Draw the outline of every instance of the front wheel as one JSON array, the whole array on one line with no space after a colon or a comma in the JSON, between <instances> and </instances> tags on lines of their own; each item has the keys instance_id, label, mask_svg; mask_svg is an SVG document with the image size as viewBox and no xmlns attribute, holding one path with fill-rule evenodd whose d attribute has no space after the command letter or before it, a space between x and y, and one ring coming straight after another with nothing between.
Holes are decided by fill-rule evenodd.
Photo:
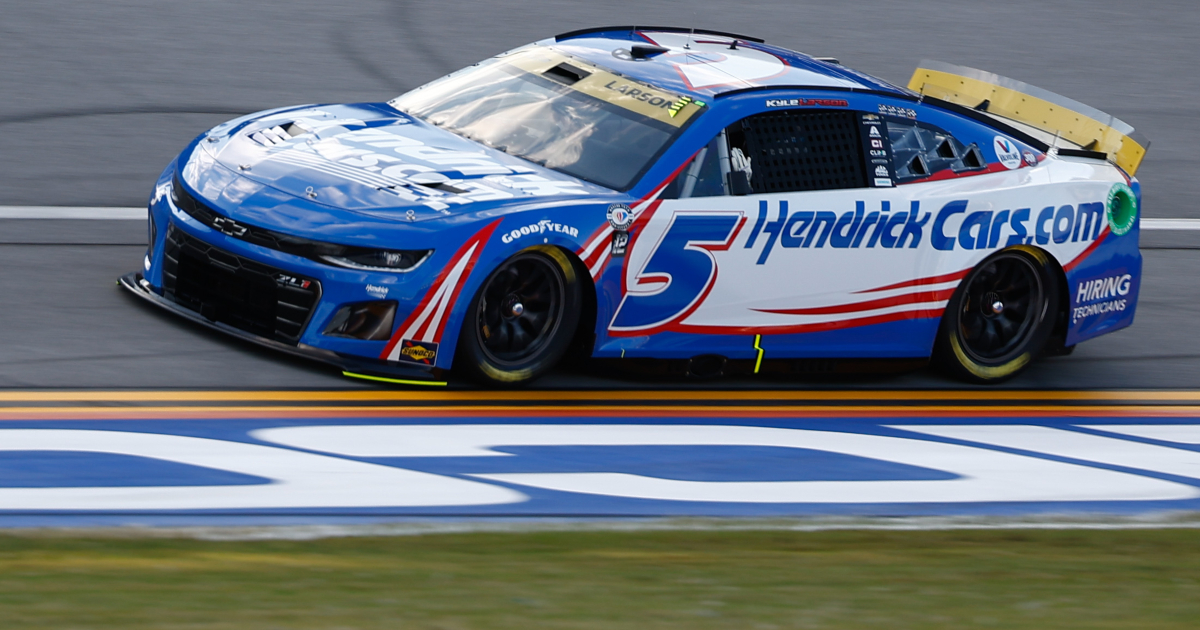
<instances>
[{"instance_id":1,"label":"front wheel","mask_svg":"<svg viewBox=\"0 0 1200 630\"><path fill-rule=\"evenodd\" d=\"M1051 270L1047 256L1039 250L1021 247L1003 251L984 261L968 275L947 306L939 331L934 358L953 374L965 380L978 383L998 383L1013 377L1025 369L1042 350L1053 329L1058 307L1059 291L1057 275Z\"/></svg>"},{"instance_id":2,"label":"front wheel","mask_svg":"<svg viewBox=\"0 0 1200 630\"><path fill-rule=\"evenodd\" d=\"M580 284L573 264L562 251L553 247L537 247L517 254L505 261L486 278L469 305L460 335L456 364L466 375L486 384L510 386L524 385L543 375L557 364L569 347L578 325L582 301Z\"/></svg>"}]
</instances>

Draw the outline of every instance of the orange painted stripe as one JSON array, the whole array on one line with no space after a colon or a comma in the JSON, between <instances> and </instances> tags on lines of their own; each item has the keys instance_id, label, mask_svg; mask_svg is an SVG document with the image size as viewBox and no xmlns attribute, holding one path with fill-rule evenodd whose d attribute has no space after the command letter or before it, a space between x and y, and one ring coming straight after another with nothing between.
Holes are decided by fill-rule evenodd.
<instances>
[{"instance_id":1,"label":"orange painted stripe","mask_svg":"<svg viewBox=\"0 0 1200 630\"><path fill-rule=\"evenodd\" d=\"M119 408L105 407L17 407L0 409L0 421L32 420L191 419L276 418L284 419L337 418L390 418L400 420L412 418L443 417L475 418L484 417L562 417L566 418L595 417L610 419L668 417L720 418L820 418L865 417L884 419L918 417L1022 418L1041 417L1149 417L1200 418L1200 406L1144 406L1138 405L1070 407L1052 406L935 406L928 407L840 406L746 406L715 408L708 406L549 406L532 408L508 406L381 406L359 407L335 406L176 406Z\"/></svg>"},{"instance_id":2,"label":"orange painted stripe","mask_svg":"<svg viewBox=\"0 0 1200 630\"><path fill-rule=\"evenodd\" d=\"M843 401L880 402L966 401L991 402L1028 401L1083 403L1152 402L1200 402L1200 390L1109 390L1091 391L974 389L970 390L659 390L534 390L508 391L460 390L379 390L332 390L310 391L266 390L261 391L99 390L0 391L0 403L146 403L185 402L206 403L221 402L288 403L333 402L454 403L491 402L522 403L596 401L620 401L625 403L647 401L691 401L711 403L784 401L805 402Z\"/></svg>"}]
</instances>

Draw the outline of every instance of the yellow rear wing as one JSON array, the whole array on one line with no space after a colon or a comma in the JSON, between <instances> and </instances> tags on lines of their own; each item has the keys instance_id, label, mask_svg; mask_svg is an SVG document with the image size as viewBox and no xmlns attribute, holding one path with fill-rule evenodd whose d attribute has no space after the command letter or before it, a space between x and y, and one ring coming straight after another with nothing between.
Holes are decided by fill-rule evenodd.
<instances>
[{"instance_id":1,"label":"yellow rear wing","mask_svg":"<svg viewBox=\"0 0 1200 630\"><path fill-rule=\"evenodd\" d=\"M1105 154L1109 160L1131 175L1137 171L1150 143L1129 125L1114 117L1089 106L1037 87L998 75L966 67L925 60L914 73L908 88L923 95L981 111L993 116L1016 122L1054 136L1053 140L1066 140L1076 147Z\"/></svg>"}]
</instances>

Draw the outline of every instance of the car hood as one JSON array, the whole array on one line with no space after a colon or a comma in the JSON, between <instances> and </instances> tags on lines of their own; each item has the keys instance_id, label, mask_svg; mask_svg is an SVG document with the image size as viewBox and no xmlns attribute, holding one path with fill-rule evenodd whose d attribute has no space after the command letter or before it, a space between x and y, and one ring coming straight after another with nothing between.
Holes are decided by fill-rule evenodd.
<instances>
[{"instance_id":1,"label":"car hood","mask_svg":"<svg viewBox=\"0 0 1200 630\"><path fill-rule=\"evenodd\" d=\"M222 124L197 140L182 170L185 181L207 199L225 201L217 205L233 214L237 199L236 189L257 189L256 184L273 189L254 193L260 197L289 197L317 207L350 223L369 217L404 223L427 221L527 201L554 201L615 192L497 151L399 112L386 104L353 104L308 106L259 113Z\"/></svg>"}]
</instances>

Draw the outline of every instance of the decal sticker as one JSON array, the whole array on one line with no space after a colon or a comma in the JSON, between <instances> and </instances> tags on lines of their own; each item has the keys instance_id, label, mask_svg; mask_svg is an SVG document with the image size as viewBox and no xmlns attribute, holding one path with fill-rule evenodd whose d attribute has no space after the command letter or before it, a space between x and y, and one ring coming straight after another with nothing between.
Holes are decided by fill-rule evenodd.
<instances>
[{"instance_id":1,"label":"decal sticker","mask_svg":"<svg viewBox=\"0 0 1200 630\"><path fill-rule=\"evenodd\" d=\"M339 177L392 194L404 201L422 204L445 215L449 206L508 199L523 196L579 195L588 193L582 183L566 180L554 180L532 173L532 169L501 163L482 151L459 151L429 146L420 141L381 128L363 128L328 136L316 142L274 147L266 159ZM229 225L216 225L216 229L226 232L243 228L229 219ZM447 173L461 176L451 178Z\"/></svg>"},{"instance_id":2,"label":"decal sticker","mask_svg":"<svg viewBox=\"0 0 1200 630\"><path fill-rule=\"evenodd\" d=\"M743 213L700 213L678 212L671 217L671 222L639 271L615 313L609 329L613 331L636 331L643 335L663 326L686 317L704 300L716 279L718 270L713 252L728 249L745 221Z\"/></svg>"},{"instance_id":3,"label":"decal sticker","mask_svg":"<svg viewBox=\"0 0 1200 630\"><path fill-rule=\"evenodd\" d=\"M873 248L878 245L884 248L915 248L922 242L923 228L930 221L931 213L926 211L919 219L920 204L916 201L911 202L910 211L891 212L890 201L882 201L880 211L866 212L866 202L858 201L854 210L838 215L829 211L800 210L789 212L788 200L778 202L777 219L769 222L769 201L760 201L757 219L744 246L748 249L762 248L755 264L764 265L776 244L786 248L822 248L827 244L834 248Z\"/></svg>"},{"instance_id":4,"label":"decal sticker","mask_svg":"<svg viewBox=\"0 0 1200 630\"><path fill-rule=\"evenodd\" d=\"M607 208L606 217L609 224L614 230L626 231L632 225L634 218L634 214L628 205L622 204L612 204Z\"/></svg>"},{"instance_id":5,"label":"decal sticker","mask_svg":"<svg viewBox=\"0 0 1200 630\"><path fill-rule=\"evenodd\" d=\"M1127 307L1127 296L1130 292L1134 281L1131 274L1109 276L1077 283L1075 295L1076 306L1072 308L1072 325L1083 319L1102 314L1124 311Z\"/></svg>"},{"instance_id":6,"label":"decal sticker","mask_svg":"<svg viewBox=\"0 0 1200 630\"><path fill-rule=\"evenodd\" d=\"M380 299L386 298L389 292L389 288L385 286L374 285L368 283L365 287L366 292L373 297Z\"/></svg>"},{"instance_id":7,"label":"decal sticker","mask_svg":"<svg viewBox=\"0 0 1200 630\"><path fill-rule=\"evenodd\" d=\"M849 102L843 99L802 98L798 99L769 99L765 101L766 107L798 107L813 106L836 107L849 107Z\"/></svg>"},{"instance_id":8,"label":"decal sticker","mask_svg":"<svg viewBox=\"0 0 1200 630\"><path fill-rule=\"evenodd\" d=\"M624 257L629 240L629 229L632 225L634 220L634 213L626 204L613 204L608 207L606 215L609 224L612 229L612 241L610 255L614 257Z\"/></svg>"},{"instance_id":9,"label":"decal sticker","mask_svg":"<svg viewBox=\"0 0 1200 630\"><path fill-rule=\"evenodd\" d=\"M1105 206L1105 211L1107 222L1112 232L1118 236L1126 235L1134 225L1137 215L1136 201L1131 188L1125 184L1117 183L1110 189Z\"/></svg>"},{"instance_id":10,"label":"decal sticker","mask_svg":"<svg viewBox=\"0 0 1200 630\"><path fill-rule=\"evenodd\" d=\"M673 117L677 116L680 111L687 105L694 100L687 96L683 96L677 101L669 106L668 111L670 116Z\"/></svg>"},{"instance_id":11,"label":"decal sticker","mask_svg":"<svg viewBox=\"0 0 1200 630\"><path fill-rule=\"evenodd\" d=\"M612 234L612 241L610 255L615 258L619 258L625 256L629 240L629 233L624 231L614 231Z\"/></svg>"},{"instance_id":12,"label":"decal sticker","mask_svg":"<svg viewBox=\"0 0 1200 630\"><path fill-rule=\"evenodd\" d=\"M1029 166L1036 166L1038 162L1037 156L1031 151L1026 150L1022 154L1025 161Z\"/></svg>"},{"instance_id":13,"label":"decal sticker","mask_svg":"<svg viewBox=\"0 0 1200 630\"><path fill-rule=\"evenodd\" d=\"M891 105L881 104L877 107L880 114L881 114L915 120L917 117L917 112L913 109L893 106Z\"/></svg>"},{"instance_id":14,"label":"decal sticker","mask_svg":"<svg viewBox=\"0 0 1200 630\"><path fill-rule=\"evenodd\" d=\"M626 76L619 75L575 57L569 57L557 51L544 47L530 47L505 57L505 63L535 75L541 76L548 70L566 62L584 75L567 86L573 90L676 127L681 127L704 108L704 103L638 81Z\"/></svg>"},{"instance_id":15,"label":"decal sticker","mask_svg":"<svg viewBox=\"0 0 1200 630\"><path fill-rule=\"evenodd\" d=\"M502 235L501 241L506 244L512 243L516 240L526 236L535 235L541 235L548 232L565 234L571 237L578 237L578 229L574 227L563 224L553 222L548 219L543 219L534 223L514 229Z\"/></svg>"},{"instance_id":16,"label":"decal sticker","mask_svg":"<svg viewBox=\"0 0 1200 630\"><path fill-rule=\"evenodd\" d=\"M439 344L434 342L422 342L409 339L403 339L401 343L400 350L397 359L401 361L405 361L417 363L424 365L433 365L436 360Z\"/></svg>"},{"instance_id":17,"label":"decal sticker","mask_svg":"<svg viewBox=\"0 0 1200 630\"><path fill-rule=\"evenodd\" d=\"M871 182L873 187L894 187L894 177L890 142L884 140L889 137L886 124L881 117L873 114L861 114L860 120L863 149L870 158L871 162L874 167Z\"/></svg>"},{"instance_id":18,"label":"decal sticker","mask_svg":"<svg viewBox=\"0 0 1200 630\"><path fill-rule=\"evenodd\" d=\"M994 141L994 148L998 159L1004 167L1011 170L1019 168L1022 163L1022 157L1017 145L1010 140L1001 136L995 136Z\"/></svg>"}]
</instances>

